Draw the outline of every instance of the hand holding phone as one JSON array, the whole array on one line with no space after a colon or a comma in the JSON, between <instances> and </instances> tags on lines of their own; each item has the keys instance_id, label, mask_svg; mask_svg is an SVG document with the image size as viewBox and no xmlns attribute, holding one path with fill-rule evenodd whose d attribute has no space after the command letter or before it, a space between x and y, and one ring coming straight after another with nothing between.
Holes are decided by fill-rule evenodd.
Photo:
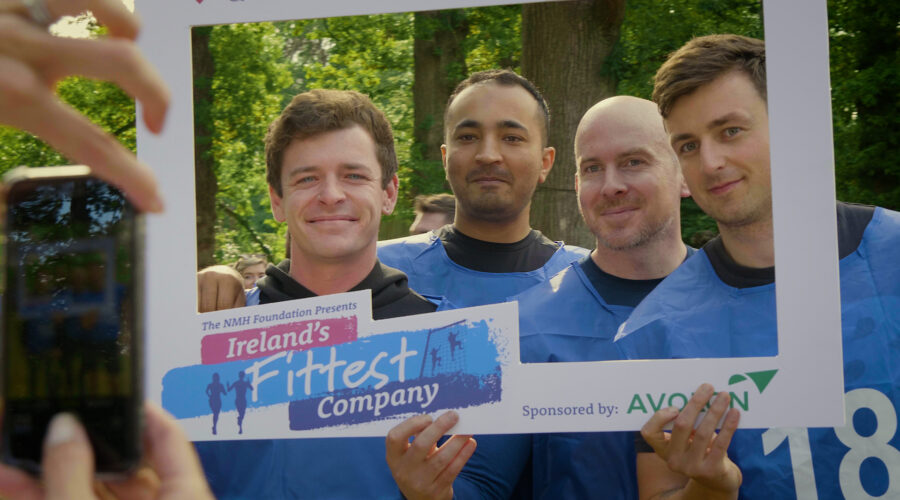
<instances>
[{"instance_id":1,"label":"hand holding phone","mask_svg":"<svg viewBox=\"0 0 900 500\"><path fill-rule=\"evenodd\" d=\"M89 168L80 166L14 170L6 178L2 345L0 397L3 403L2 460L36 474L42 461L42 445L48 424L54 415L64 412L75 414L85 427L94 451L96 471L100 474L122 475L136 468L141 456L140 442L142 390L142 236L141 220L131 205L115 187L90 176Z\"/></svg>"},{"instance_id":2,"label":"hand holding phone","mask_svg":"<svg viewBox=\"0 0 900 500\"><path fill-rule=\"evenodd\" d=\"M55 421L49 442L45 444L43 472L43 482L16 468L0 465L0 496L12 498L68 498L87 499L99 497L104 498L186 498L203 500L212 498L194 449L173 417L154 403L147 402L144 408L146 423L143 435L146 452L146 463L129 480L104 483L93 482L92 451L83 429L75 420Z\"/></svg>"}]
</instances>

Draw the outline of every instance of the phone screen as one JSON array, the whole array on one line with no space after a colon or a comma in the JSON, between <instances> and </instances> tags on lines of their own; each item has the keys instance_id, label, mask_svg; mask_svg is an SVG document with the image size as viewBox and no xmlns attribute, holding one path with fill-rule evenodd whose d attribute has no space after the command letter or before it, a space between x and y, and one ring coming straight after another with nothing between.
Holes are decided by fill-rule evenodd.
<instances>
[{"instance_id":1,"label":"phone screen","mask_svg":"<svg viewBox=\"0 0 900 500\"><path fill-rule=\"evenodd\" d=\"M98 472L125 472L135 465L141 455L139 446L141 395L139 322L135 278L140 278L135 211L116 188L90 177L23 180L12 185L7 197L5 288L3 296L3 382L4 388L3 443L4 459L34 472L39 469L43 439L51 417L66 410L77 415L85 426L93 447Z\"/></svg>"}]
</instances>

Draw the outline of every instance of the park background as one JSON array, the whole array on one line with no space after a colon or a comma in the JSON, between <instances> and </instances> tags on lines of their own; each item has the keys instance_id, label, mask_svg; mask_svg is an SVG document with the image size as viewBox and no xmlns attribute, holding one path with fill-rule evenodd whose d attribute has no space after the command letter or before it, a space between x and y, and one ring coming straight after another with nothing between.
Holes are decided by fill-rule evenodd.
<instances>
[{"instance_id":1,"label":"park background","mask_svg":"<svg viewBox=\"0 0 900 500\"><path fill-rule=\"evenodd\" d=\"M538 187L532 206L532 225L551 238L591 248L595 243L578 214L574 190L573 133L584 110L606 96L625 94L649 98L653 74L669 53L693 37L713 33L734 33L764 38L760 0L579 0L560 2L306 20L196 27L192 31L195 156L194 165L152 165L156 168L194 168L197 188L197 266L233 262L240 253L262 253L275 263L283 257L286 227L272 220L267 195L263 139L267 126L295 94L314 88L352 89L367 93L393 124L400 166L400 199L393 215L383 218L380 239L404 236L413 217L412 201L416 195L449 191L440 162L443 108L453 87L471 71L509 67L537 83L551 108L550 144L557 148L556 164L547 182ZM837 198L900 210L900 3L865 0L829 0L828 7ZM133 101L112 85L76 77L59 82L60 97L89 117L134 151L135 147L135 113ZM32 136L0 126L0 173L19 165L39 166L71 163ZM698 244L715 232L715 224L687 199L681 213L685 242ZM91 36L101 35L104 29L89 24Z\"/></svg>"}]
</instances>

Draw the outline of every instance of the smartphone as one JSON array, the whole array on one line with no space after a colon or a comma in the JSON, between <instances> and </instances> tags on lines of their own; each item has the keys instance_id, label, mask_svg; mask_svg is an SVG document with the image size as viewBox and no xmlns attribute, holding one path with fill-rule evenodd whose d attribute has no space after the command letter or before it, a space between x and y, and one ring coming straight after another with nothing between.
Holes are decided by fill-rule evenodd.
<instances>
[{"instance_id":1,"label":"smartphone","mask_svg":"<svg viewBox=\"0 0 900 500\"><path fill-rule=\"evenodd\" d=\"M121 476L135 468L141 457L142 361L142 266L143 236L142 218L117 188L91 176L88 166L18 168L4 176L5 196L2 296L2 384L2 460L35 474L39 473L43 442L49 421L56 413L71 412L78 417L86 429L93 448L98 475Z\"/></svg>"}]
</instances>

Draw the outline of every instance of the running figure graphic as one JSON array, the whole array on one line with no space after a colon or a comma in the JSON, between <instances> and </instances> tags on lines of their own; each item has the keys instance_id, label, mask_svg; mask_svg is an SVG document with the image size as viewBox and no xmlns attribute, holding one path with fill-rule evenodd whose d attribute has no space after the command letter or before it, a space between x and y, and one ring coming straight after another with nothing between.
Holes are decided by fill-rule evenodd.
<instances>
[{"instance_id":1,"label":"running figure graphic","mask_svg":"<svg viewBox=\"0 0 900 500\"><path fill-rule=\"evenodd\" d=\"M221 395L227 394L225 387L220 382L219 373L213 373L211 383L206 386L206 393L209 399L209 406L213 413L212 435L217 434L217 423L222 404Z\"/></svg>"},{"instance_id":2,"label":"running figure graphic","mask_svg":"<svg viewBox=\"0 0 900 500\"><path fill-rule=\"evenodd\" d=\"M238 412L237 422L239 427L239 434L242 434L242 425L247 405L246 395L246 391L253 388L251 383L244 380L245 375L245 371L240 371L238 375L239 379L232 384L230 382L227 389L230 392L233 388L235 392L235 406Z\"/></svg>"}]
</instances>

